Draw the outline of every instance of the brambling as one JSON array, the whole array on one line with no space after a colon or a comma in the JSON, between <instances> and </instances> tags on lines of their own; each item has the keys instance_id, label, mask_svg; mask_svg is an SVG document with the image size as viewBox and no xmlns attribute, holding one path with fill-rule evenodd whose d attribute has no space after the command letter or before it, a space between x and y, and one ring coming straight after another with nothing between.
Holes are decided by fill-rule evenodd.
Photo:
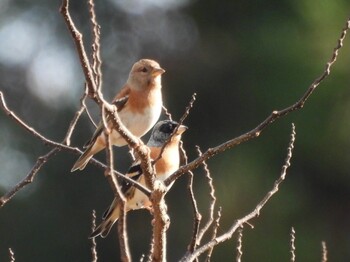
<instances>
[{"instance_id":1,"label":"brambling","mask_svg":"<svg viewBox=\"0 0 350 262\"><path fill-rule=\"evenodd\" d=\"M145 59L141 59L133 65L126 83L120 91L115 97L112 102L116 107L121 121L128 130L135 136L139 138L146 134L152 128L159 118L161 113L162 107L161 80L161 75L165 72L156 61ZM101 122L90 140L84 146L86 149L76 162L70 172L72 172L78 169L83 170L93 155L97 153L106 147L106 143L105 136L103 132L103 123ZM112 144L119 147L128 144L116 130L113 130L110 136ZM112 124L109 120L108 124L112 129Z\"/></svg>"},{"instance_id":2,"label":"brambling","mask_svg":"<svg viewBox=\"0 0 350 262\"><path fill-rule=\"evenodd\" d=\"M164 149L161 157L155 164L155 169L156 179L163 181L167 178L179 168L180 162L179 144L182 133L186 131L187 127L181 124L178 129ZM165 120L157 123L154 128L147 144L150 150L151 159L157 159L164 144L174 131L178 124L176 121ZM126 199L126 211L145 208L150 210L152 209L151 202L147 196L127 182L123 180L121 184L121 189ZM100 235L103 239L107 236L115 222L118 220L120 213L120 199L115 197L111 205L106 211L103 216L103 221L90 236L90 239ZM140 165L140 160L136 160L131 166L127 174L127 176L137 181L143 185L146 186L145 178ZM168 189L172 186L170 185Z\"/></svg>"}]
</instances>

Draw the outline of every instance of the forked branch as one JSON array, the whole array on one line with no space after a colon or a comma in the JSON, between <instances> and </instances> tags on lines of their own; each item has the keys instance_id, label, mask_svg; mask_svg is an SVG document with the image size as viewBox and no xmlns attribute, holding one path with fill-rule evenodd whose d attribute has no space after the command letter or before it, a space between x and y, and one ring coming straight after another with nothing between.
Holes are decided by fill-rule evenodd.
<instances>
[{"instance_id":1,"label":"forked branch","mask_svg":"<svg viewBox=\"0 0 350 262\"><path fill-rule=\"evenodd\" d=\"M287 169L291 166L290 161L292 156L292 152L294 147L295 137L296 134L294 125L293 123L292 128L291 136L287 152L287 156L283 165L280 176L275 182L273 187L264 197L258 204L253 211L248 214L242 218L235 221L233 225L223 234L215 238L198 248L192 253L188 253L180 260L183 262L187 262L192 261L199 257L201 254L210 250L217 245L230 239L235 232L239 228L253 218L259 216L261 210L270 199L279 189L280 184L284 181L287 173Z\"/></svg>"}]
</instances>

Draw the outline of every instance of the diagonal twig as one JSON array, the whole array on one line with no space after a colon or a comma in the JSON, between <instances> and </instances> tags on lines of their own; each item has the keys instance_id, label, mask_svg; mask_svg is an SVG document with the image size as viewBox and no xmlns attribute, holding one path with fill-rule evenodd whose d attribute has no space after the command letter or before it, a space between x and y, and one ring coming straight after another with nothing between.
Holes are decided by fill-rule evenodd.
<instances>
[{"instance_id":1,"label":"diagonal twig","mask_svg":"<svg viewBox=\"0 0 350 262\"><path fill-rule=\"evenodd\" d=\"M322 74L317 78L313 81L306 91L300 98L297 102L290 106L278 111L274 111L263 121L256 127L250 131L246 133L235 138L229 140L213 148L210 148L202 155L186 165L181 167L172 175L164 181L165 185L169 185L178 178L185 173L198 167L201 163L218 154L234 147L240 144L248 141L259 136L265 129L278 119L282 117L287 115L293 111L301 109L307 101L310 96L324 79L330 75L333 64L336 62L340 50L343 46L343 43L346 36L347 32L350 28L350 17L349 17L343 30L335 48L334 49L330 59L326 64L326 66Z\"/></svg>"},{"instance_id":2,"label":"diagonal twig","mask_svg":"<svg viewBox=\"0 0 350 262\"><path fill-rule=\"evenodd\" d=\"M9 254L10 262L15 262L15 256L13 251L10 247L9 250Z\"/></svg>"},{"instance_id":3,"label":"diagonal twig","mask_svg":"<svg viewBox=\"0 0 350 262\"><path fill-rule=\"evenodd\" d=\"M38 157L37 161L29 172L25 177L25 178L18 183L10 190L6 193L0 198L0 207L4 206L8 201L12 199L12 198L16 193L27 185L31 183L32 183L41 167L49 160L49 158L61 150L58 148L54 148L46 154L42 156Z\"/></svg>"},{"instance_id":4,"label":"diagonal twig","mask_svg":"<svg viewBox=\"0 0 350 262\"><path fill-rule=\"evenodd\" d=\"M165 106L163 104L162 108L165 114L168 118L170 120L172 120L172 115L171 114Z\"/></svg>"},{"instance_id":5,"label":"diagonal twig","mask_svg":"<svg viewBox=\"0 0 350 262\"><path fill-rule=\"evenodd\" d=\"M186 108L185 112L181 118L180 119L177 126L173 131L173 132L169 138L167 139L163 145L157 158L153 160L153 165L161 158L164 151L166 147L169 143L173 137L177 132L179 128L182 124L189 114L191 109L193 106L194 102L196 99L196 93L193 94L188 106ZM162 108L166 110L167 115L169 114L170 116L168 116L171 119L171 115L168 113L165 107Z\"/></svg>"}]
</instances>

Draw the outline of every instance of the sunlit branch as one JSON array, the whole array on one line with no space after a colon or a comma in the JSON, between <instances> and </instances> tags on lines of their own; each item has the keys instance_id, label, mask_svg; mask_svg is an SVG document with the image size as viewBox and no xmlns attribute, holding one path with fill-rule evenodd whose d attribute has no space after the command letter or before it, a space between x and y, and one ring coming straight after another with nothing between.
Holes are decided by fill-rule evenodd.
<instances>
[{"instance_id":1,"label":"sunlit branch","mask_svg":"<svg viewBox=\"0 0 350 262\"><path fill-rule=\"evenodd\" d=\"M107 163L107 167L105 171L105 175L111 183L111 187L112 187L115 195L118 199L120 207L120 216L118 220L118 228L119 246L121 254L121 261L126 262L131 261L131 257L129 248L127 235L126 228L126 210L125 206L126 204L126 200L124 195L121 191L118 181L114 176L113 172L114 168L113 153L110 135L112 131L108 127L108 123L107 123L105 111L105 107L103 105L102 110L102 120L104 127L104 132L106 139L107 144L106 147Z\"/></svg>"},{"instance_id":2,"label":"sunlit branch","mask_svg":"<svg viewBox=\"0 0 350 262\"><path fill-rule=\"evenodd\" d=\"M96 240L95 238L91 238L91 254L92 262L96 262L98 261L97 246ZM94 232L96 228L96 214L95 210L93 210L92 215L92 221L91 232Z\"/></svg>"},{"instance_id":3,"label":"sunlit branch","mask_svg":"<svg viewBox=\"0 0 350 262\"><path fill-rule=\"evenodd\" d=\"M250 131L244 134L232 139L225 142L215 147L210 148L199 157L186 165L179 168L175 173L165 180L165 184L168 186L182 175L190 170L197 168L201 163L218 154L234 147L240 144L248 141L259 136L265 129L278 119L282 117L287 115L293 111L301 109L307 101L310 96L324 79L330 75L332 66L336 61L340 50L343 46L343 42L350 27L350 17L347 21L345 26L342 31L336 47L335 47L330 59L327 63L325 69L321 75L313 81L306 91L297 102L290 106L278 111L274 111L262 122L256 127Z\"/></svg>"},{"instance_id":4,"label":"sunlit branch","mask_svg":"<svg viewBox=\"0 0 350 262\"><path fill-rule=\"evenodd\" d=\"M293 227L291 229L290 238L291 236L290 242L290 246L291 260L289 261L294 262L295 262L296 257L295 250L296 252L295 241L295 231Z\"/></svg>"}]
</instances>

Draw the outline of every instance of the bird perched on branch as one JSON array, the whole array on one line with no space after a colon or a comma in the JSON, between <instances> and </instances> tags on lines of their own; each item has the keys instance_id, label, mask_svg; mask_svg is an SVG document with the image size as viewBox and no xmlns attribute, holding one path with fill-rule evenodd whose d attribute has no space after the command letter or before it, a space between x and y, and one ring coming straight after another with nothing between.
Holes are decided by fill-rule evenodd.
<instances>
[{"instance_id":1,"label":"bird perched on branch","mask_svg":"<svg viewBox=\"0 0 350 262\"><path fill-rule=\"evenodd\" d=\"M157 159L161 152L163 146L170 136L172 138L165 147L161 157L155 163L155 167L156 179L163 181L166 179L179 168L180 161L179 144L182 133L186 131L187 127L183 125L180 125L175 133L173 134L179 124L175 121L165 120L166 121L161 121L156 124L153 130L147 145L150 149L150 155L153 160ZM151 202L147 196L128 182L123 181L121 184L121 189L126 199L126 211L144 208L151 209ZM100 235L104 238L108 235L114 223L118 220L120 213L120 200L116 197L110 206L103 215L103 221L90 236L90 239ZM129 169L127 176L140 183L145 186L146 182L140 164L140 160L136 160Z\"/></svg>"},{"instance_id":2,"label":"bird perched on branch","mask_svg":"<svg viewBox=\"0 0 350 262\"><path fill-rule=\"evenodd\" d=\"M112 103L117 107L117 111L121 121L128 130L135 136L139 138L146 134L152 128L159 118L162 108L161 79L161 75L165 72L156 61L145 59L141 59L133 65L126 83L119 93L114 98ZM78 169L83 170L93 155L97 153L106 147L106 142L103 130L103 123L101 122L90 140L84 146L86 149L76 162L70 172L72 172ZM117 131L113 129L111 121L107 124L112 128L112 132L110 136L112 144L119 147L128 144Z\"/></svg>"}]
</instances>

